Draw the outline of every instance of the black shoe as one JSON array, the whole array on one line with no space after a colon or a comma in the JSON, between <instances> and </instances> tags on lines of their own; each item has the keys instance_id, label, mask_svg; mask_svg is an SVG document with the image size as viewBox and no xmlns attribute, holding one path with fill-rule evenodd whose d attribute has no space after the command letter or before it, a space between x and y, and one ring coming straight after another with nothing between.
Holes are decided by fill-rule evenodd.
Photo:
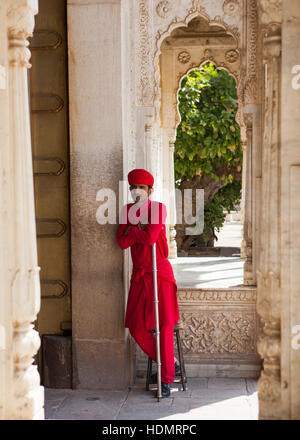
<instances>
[{"instance_id":1,"label":"black shoe","mask_svg":"<svg viewBox=\"0 0 300 440\"><path fill-rule=\"evenodd\" d=\"M170 389L170 385L166 383L162 382L161 383L161 394L162 398L166 398L170 396L171 392ZM156 399L158 396L158 390L156 393Z\"/></svg>"}]
</instances>

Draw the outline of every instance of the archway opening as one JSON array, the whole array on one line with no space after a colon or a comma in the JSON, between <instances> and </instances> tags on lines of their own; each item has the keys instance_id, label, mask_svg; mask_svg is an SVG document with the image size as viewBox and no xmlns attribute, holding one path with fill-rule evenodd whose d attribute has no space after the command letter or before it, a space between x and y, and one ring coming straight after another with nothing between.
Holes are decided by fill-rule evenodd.
<instances>
[{"instance_id":1,"label":"archway opening","mask_svg":"<svg viewBox=\"0 0 300 440\"><path fill-rule=\"evenodd\" d=\"M243 156L240 128L235 119L238 103L235 79L224 69L219 69L211 62L207 62L198 69L191 70L182 80L178 94L178 110L180 114L180 122L177 128L174 155L175 185L181 192L177 205L183 203L180 207L184 214L176 226L176 239L178 256L201 257L197 277L200 285L224 287L243 283L243 261L240 254L242 236L241 209L242 160ZM188 218L198 219L199 227L187 228ZM191 202L187 201L185 193L190 190L188 194L192 198ZM205 271L201 271L202 263L205 263ZM203 191L200 198L195 193ZM209 262L211 266L211 272L207 270ZM196 274L191 272L191 277Z\"/></svg>"},{"instance_id":2,"label":"archway opening","mask_svg":"<svg viewBox=\"0 0 300 440\"><path fill-rule=\"evenodd\" d=\"M161 121L166 143L173 147L175 200L176 221L170 227L171 232L170 247L171 258L176 255L175 269L181 286L201 288L206 287L229 287L243 284L244 261L241 257L242 225L241 213L242 181L242 144L240 136L240 127L237 121L238 107L237 87L239 79L240 60L236 40L222 26L212 25L203 17L197 16L189 22L187 26L178 27L164 40L161 46L160 65L162 98L161 103ZM197 190L203 190L202 220L203 230L196 229L195 233L191 232L190 218L196 220L201 206L197 207ZM186 190L192 190L190 208L186 203ZM181 265L177 268L177 264L184 262L190 266L191 270ZM186 206L187 210L188 224L186 217Z\"/></svg>"}]
</instances>

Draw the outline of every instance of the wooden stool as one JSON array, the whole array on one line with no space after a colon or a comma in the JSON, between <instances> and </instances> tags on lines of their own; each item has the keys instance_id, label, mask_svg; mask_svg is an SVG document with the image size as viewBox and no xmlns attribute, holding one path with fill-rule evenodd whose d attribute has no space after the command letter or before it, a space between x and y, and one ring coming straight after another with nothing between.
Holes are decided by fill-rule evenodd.
<instances>
[{"instance_id":1,"label":"wooden stool","mask_svg":"<svg viewBox=\"0 0 300 440\"><path fill-rule=\"evenodd\" d=\"M182 350L180 336L180 330L183 330L183 324L180 320L174 327L174 333L176 336L178 355L178 359L180 367L180 379L174 379L174 383L178 383L181 382L183 390L184 392L186 389L186 385L187 381L186 376L184 360ZM150 377L151 379L152 371L152 365L153 361L151 357L148 357L147 375L146 378L146 390L149 391ZM153 329L153 333L155 333L155 330Z\"/></svg>"}]
</instances>

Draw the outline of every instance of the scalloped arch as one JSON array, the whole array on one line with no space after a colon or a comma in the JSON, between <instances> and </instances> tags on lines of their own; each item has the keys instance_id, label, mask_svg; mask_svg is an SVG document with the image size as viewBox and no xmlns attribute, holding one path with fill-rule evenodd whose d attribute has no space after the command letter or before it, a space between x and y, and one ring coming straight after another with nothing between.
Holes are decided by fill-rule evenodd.
<instances>
[{"instance_id":1,"label":"scalloped arch","mask_svg":"<svg viewBox=\"0 0 300 440\"><path fill-rule=\"evenodd\" d=\"M156 47L153 59L154 77L154 106L158 115L161 97L160 83L159 68L159 56L161 53L161 46L164 40L171 35L171 34L176 28L183 27L187 27L192 20L197 17L200 17L206 20L210 26L217 26L221 27L230 35L234 38L236 45L235 49L239 49L239 45L240 35L237 27L233 27L229 25L219 16L217 16L212 19L206 12L204 9L193 11L192 8L184 19L180 19L179 17L175 17L171 22L169 21L164 31L158 30L156 37Z\"/></svg>"}]
</instances>

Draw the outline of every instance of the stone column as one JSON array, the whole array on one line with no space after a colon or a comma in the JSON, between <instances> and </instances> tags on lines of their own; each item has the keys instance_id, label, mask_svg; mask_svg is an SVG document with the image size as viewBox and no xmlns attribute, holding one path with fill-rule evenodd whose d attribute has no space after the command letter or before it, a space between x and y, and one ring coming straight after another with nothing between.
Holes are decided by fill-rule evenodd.
<instances>
[{"instance_id":1,"label":"stone column","mask_svg":"<svg viewBox=\"0 0 300 440\"><path fill-rule=\"evenodd\" d=\"M258 289L257 310L263 325L262 332L258 342L258 350L263 360L263 370L258 383L259 407L259 419L281 419L280 351L281 339L280 328L281 324L280 281L281 248L280 225L280 161L281 147L280 134L281 76L281 26L277 23L272 23L263 29L263 61L265 70L264 87L265 94L264 99L264 134L263 138L262 177L261 239L260 262L257 272Z\"/></svg>"},{"instance_id":2,"label":"stone column","mask_svg":"<svg viewBox=\"0 0 300 440\"><path fill-rule=\"evenodd\" d=\"M10 374L12 362L10 354L8 352L8 348L11 344L11 332L12 325L11 321L10 302L7 293L9 290L9 276L8 255L7 236L8 220L7 215L9 199L7 192L7 183L6 172L9 148L8 127L9 122L8 113L8 82L7 73L8 69L7 50L6 8L6 4L0 6L0 44L1 48L0 55L0 185L1 189L0 194L0 233L1 241L4 245L0 246L0 420L5 419L8 400L6 396L11 385Z\"/></svg>"},{"instance_id":3,"label":"stone column","mask_svg":"<svg viewBox=\"0 0 300 440\"><path fill-rule=\"evenodd\" d=\"M256 270L260 256L259 247L259 240L260 236L259 231L260 216L261 178L261 113L259 104L249 103L244 106L244 121L246 129L246 143L243 142L243 152L244 156L243 165L243 237L241 249L243 258L245 258L244 273L244 285L257 285Z\"/></svg>"},{"instance_id":4,"label":"stone column","mask_svg":"<svg viewBox=\"0 0 300 440\"><path fill-rule=\"evenodd\" d=\"M282 311L281 332L281 382L282 404L282 418L300 420L300 269L300 150L299 146L300 132L300 3L296 0L286 0L284 3L282 29L282 94L281 115L282 119L281 132L282 147L281 156L281 219L282 253L281 276L281 307Z\"/></svg>"},{"instance_id":5,"label":"stone column","mask_svg":"<svg viewBox=\"0 0 300 440\"><path fill-rule=\"evenodd\" d=\"M37 254L31 142L28 96L27 69L31 67L29 61L30 55L27 38L32 35L34 24L34 16L38 10L38 0L16 0L7 2L8 62L9 66L8 77L9 134L9 151L6 157L6 186L7 192L6 233L2 238L2 246L7 249L9 286L7 294L11 299L11 306L10 313L12 337L11 344L7 346L7 362L12 361L11 378L10 387L6 390L7 406L6 419L35 419L44 417L43 406L43 387L40 387L40 379L36 365L32 365L33 359L40 345L40 339L38 333L32 328L40 307L40 295L39 268L37 264Z\"/></svg>"},{"instance_id":6,"label":"stone column","mask_svg":"<svg viewBox=\"0 0 300 440\"><path fill-rule=\"evenodd\" d=\"M252 210L253 206L252 199L252 133L253 119L251 113L244 113L244 120L246 128L246 143L243 139L242 145L243 151L243 178L242 182L243 190L243 194L242 201L243 205L242 209L243 217L243 237L241 245L241 256L245 259L244 268L244 285L253 285L254 283L253 277L252 256Z\"/></svg>"},{"instance_id":7,"label":"stone column","mask_svg":"<svg viewBox=\"0 0 300 440\"><path fill-rule=\"evenodd\" d=\"M123 180L123 88L126 82L122 76L122 54L125 63L126 45L122 38L122 16L120 0L103 1L69 0L67 8L68 14L70 133L71 223L72 319L73 357L73 387L85 389L125 389L129 380L129 356L128 335L124 328L124 315L126 303L122 272L123 254L116 241L117 224L97 224L96 213L100 204L96 199L97 192L103 188L108 188L116 193L116 206L118 206L119 181Z\"/></svg>"},{"instance_id":8,"label":"stone column","mask_svg":"<svg viewBox=\"0 0 300 440\"><path fill-rule=\"evenodd\" d=\"M174 162L174 147L175 139L169 140L169 192L170 196L169 201L169 235L170 239L169 248L169 258L177 258L176 230L175 228L176 222L176 214L175 191L175 185Z\"/></svg>"},{"instance_id":9,"label":"stone column","mask_svg":"<svg viewBox=\"0 0 300 440\"><path fill-rule=\"evenodd\" d=\"M244 45L246 49L244 55L244 64L241 73L241 80L239 87L243 117L243 121L241 125L241 134L243 146L243 180L242 191L243 195L242 199L243 207L243 238L241 246L241 255L245 258L244 273L244 285L256 285L256 268L259 255L258 248L260 204L258 187L259 183L261 164L260 151L261 153L261 129L260 94L258 64L257 60L260 58L258 40L258 21L257 0L248 0L245 4L245 15L243 19L245 28L244 39Z\"/></svg>"}]
</instances>

